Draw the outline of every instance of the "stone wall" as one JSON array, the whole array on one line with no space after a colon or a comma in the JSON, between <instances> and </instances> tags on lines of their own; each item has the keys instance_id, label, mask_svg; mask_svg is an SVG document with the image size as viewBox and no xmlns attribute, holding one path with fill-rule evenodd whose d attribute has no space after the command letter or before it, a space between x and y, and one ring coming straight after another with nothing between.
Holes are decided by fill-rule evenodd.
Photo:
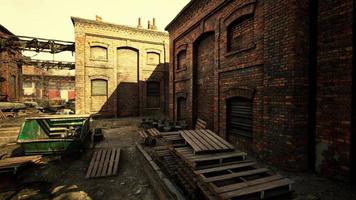
<instances>
[{"instance_id":1,"label":"stone wall","mask_svg":"<svg viewBox=\"0 0 356 200\"><path fill-rule=\"evenodd\" d=\"M76 57L76 112L79 114L99 113L109 116L131 116L163 113L167 111L167 72L169 57L166 52L168 49L168 33L146 29L132 27L78 18L72 18L75 29ZM149 107L155 103L150 103L146 93L146 81L155 81L160 83L160 101L158 107ZM91 81L99 79L107 81L107 95L103 96L95 96L91 95ZM98 52L96 56L92 54L91 47L101 47L93 52ZM105 55L100 48L107 52Z\"/></svg>"}]
</instances>

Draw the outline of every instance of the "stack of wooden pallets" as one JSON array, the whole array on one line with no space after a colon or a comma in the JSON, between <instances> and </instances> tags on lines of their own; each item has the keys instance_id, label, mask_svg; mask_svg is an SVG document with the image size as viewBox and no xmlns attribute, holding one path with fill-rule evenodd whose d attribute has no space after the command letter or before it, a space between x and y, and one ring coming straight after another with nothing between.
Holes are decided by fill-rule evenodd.
<instances>
[{"instance_id":1,"label":"stack of wooden pallets","mask_svg":"<svg viewBox=\"0 0 356 200\"><path fill-rule=\"evenodd\" d=\"M237 150L230 144L214 133L209 130L184 130L179 133L185 140L187 147L172 147L171 150L177 158L178 165L176 174L179 181L183 188L190 198L202 199L201 198L212 200L213 199L264 199L290 193L292 189L292 181L280 175L273 173L269 169L259 166L254 162L247 159L247 154Z\"/></svg>"}]
</instances>

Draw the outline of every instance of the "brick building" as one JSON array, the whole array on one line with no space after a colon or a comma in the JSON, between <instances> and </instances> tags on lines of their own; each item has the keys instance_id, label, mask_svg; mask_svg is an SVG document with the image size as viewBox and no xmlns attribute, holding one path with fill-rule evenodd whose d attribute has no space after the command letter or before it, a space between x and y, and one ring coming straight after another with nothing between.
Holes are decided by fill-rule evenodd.
<instances>
[{"instance_id":1,"label":"brick building","mask_svg":"<svg viewBox=\"0 0 356 200\"><path fill-rule=\"evenodd\" d=\"M169 58L166 52L168 49L169 38L167 33L158 31L154 20L152 26L150 23L147 29L142 27L140 21L138 27L131 27L103 22L98 15L96 20L91 20L72 17L72 21L75 29L76 59L76 112L81 114L86 113L101 113L102 115L119 117L163 113L167 111L167 92L168 62Z\"/></svg>"},{"instance_id":2,"label":"brick building","mask_svg":"<svg viewBox=\"0 0 356 200\"><path fill-rule=\"evenodd\" d=\"M21 96L21 84L22 86L21 79L21 65L18 61L23 57L20 51L9 48L5 48L3 44L1 44L4 40L0 40L0 96L0 101L16 101L20 100ZM5 39L10 37L14 37L14 34L1 25L0 26L0 39Z\"/></svg>"},{"instance_id":3,"label":"brick building","mask_svg":"<svg viewBox=\"0 0 356 200\"><path fill-rule=\"evenodd\" d=\"M351 137L351 131L355 135L355 97L352 97L352 82L355 77L352 73L352 22L353 6L351 0L339 1L241 0L192 0L187 5L166 28L170 35L169 104L170 118L176 120L185 119L193 126L198 117L208 122L208 127L227 139L239 148L252 154L266 162L288 170L302 170L311 169L326 175L347 180L355 172L351 170L355 159L355 136Z\"/></svg>"},{"instance_id":4,"label":"brick building","mask_svg":"<svg viewBox=\"0 0 356 200\"><path fill-rule=\"evenodd\" d=\"M51 69L45 70L32 66L26 65L22 65L23 83L23 87L22 85L23 93L23 100L32 100L34 101L43 99L58 100L68 101L71 100L75 100L75 75L74 70L65 70Z\"/></svg>"}]
</instances>

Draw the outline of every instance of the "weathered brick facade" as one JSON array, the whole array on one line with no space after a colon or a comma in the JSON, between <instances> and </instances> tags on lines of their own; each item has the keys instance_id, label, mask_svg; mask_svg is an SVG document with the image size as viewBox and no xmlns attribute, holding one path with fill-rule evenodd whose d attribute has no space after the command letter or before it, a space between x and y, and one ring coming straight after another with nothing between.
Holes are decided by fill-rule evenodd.
<instances>
[{"instance_id":1,"label":"weathered brick facade","mask_svg":"<svg viewBox=\"0 0 356 200\"><path fill-rule=\"evenodd\" d=\"M23 83L22 87L23 91L23 99L26 101L33 101L51 99L59 100L60 99L66 101L75 100L75 75L74 70L55 69L51 69L45 70L37 67L24 64L22 67L22 71Z\"/></svg>"},{"instance_id":2,"label":"weathered brick facade","mask_svg":"<svg viewBox=\"0 0 356 200\"><path fill-rule=\"evenodd\" d=\"M167 33L154 30L156 28L150 25L150 29L138 28L101 22L101 20L90 20L72 17L75 30L76 56L76 113L95 113L99 112L104 115L111 116L132 116L162 113L166 112L168 103L167 96L168 80L164 77L168 77L168 65L169 57L168 52L169 38ZM147 89L150 82L154 85L153 90L158 90L151 93ZM97 80L105 82L92 83Z\"/></svg>"},{"instance_id":3,"label":"weathered brick facade","mask_svg":"<svg viewBox=\"0 0 356 200\"><path fill-rule=\"evenodd\" d=\"M178 116L185 116L190 125L194 125L196 119L200 118L208 122L208 127L235 144L240 149L253 153L262 160L288 170L305 170L311 166L315 166L317 171L330 175L348 177L350 172L351 97L352 69L352 0L333 2L322 1L317 5L315 1L269 0L192 0L166 28L170 34L169 103L170 118L176 120ZM227 122L230 120L228 103L234 98L242 98L252 102L252 137L229 133ZM310 25L317 25L317 30L310 29ZM185 108L185 115L181 114L181 107ZM313 12L312 6L319 8ZM185 102L184 107L181 102Z\"/></svg>"},{"instance_id":4,"label":"weathered brick facade","mask_svg":"<svg viewBox=\"0 0 356 200\"><path fill-rule=\"evenodd\" d=\"M17 101L21 99L22 93L22 79L21 66L18 61L20 60L22 56L21 52L16 50L10 49L6 49L0 48L0 100L11 101ZM9 31L4 27L0 25L0 37L3 38L13 37L15 35Z\"/></svg>"}]
</instances>

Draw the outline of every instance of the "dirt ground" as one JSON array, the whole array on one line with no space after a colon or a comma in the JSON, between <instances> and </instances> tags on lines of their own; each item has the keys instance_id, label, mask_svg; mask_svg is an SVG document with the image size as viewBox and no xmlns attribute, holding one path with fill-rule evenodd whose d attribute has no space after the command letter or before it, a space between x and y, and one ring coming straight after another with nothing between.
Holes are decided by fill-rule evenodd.
<instances>
[{"instance_id":1,"label":"dirt ground","mask_svg":"<svg viewBox=\"0 0 356 200\"><path fill-rule=\"evenodd\" d=\"M77 200L97 199L100 200L112 199L145 200L153 200L157 199L144 173L142 165L137 158L138 151L136 150L135 143L140 140L138 134L139 118L127 118L123 119L116 119L96 120L91 124L91 128L98 127L102 128L106 139L98 145L103 146L117 146L121 148L122 152L120 161L118 175L111 177L92 179L85 179L84 177L92 155L92 150L89 149L80 154L72 155L68 155L61 157L46 157L47 164L37 167L27 168L19 172L17 176L0 176L0 200L34 199ZM293 186L295 191L292 195L291 200L356 200L356 188L344 183L327 179L313 174L300 173L298 174L281 172L290 178L295 182ZM19 152L18 146L5 146L0 151Z\"/></svg>"},{"instance_id":2,"label":"dirt ground","mask_svg":"<svg viewBox=\"0 0 356 200\"><path fill-rule=\"evenodd\" d=\"M53 157L47 158L48 164L35 168L29 168L20 172L16 178L7 176L7 177L2 176L0 183L0 199L6 199L10 200L21 199L53 199L57 200L72 199L79 199L83 200L92 199L113 199L152 200L156 199L154 192L150 187L140 163L137 158L137 153L135 143L138 139L138 119L109 120L95 121L92 125L96 127L102 127L106 139L101 145L106 145L110 144L120 147L122 150L117 176L103 178L89 179L85 179L84 177L91 158L92 150L88 150L81 155L73 155L60 158ZM115 128L106 128L111 126Z\"/></svg>"}]
</instances>

